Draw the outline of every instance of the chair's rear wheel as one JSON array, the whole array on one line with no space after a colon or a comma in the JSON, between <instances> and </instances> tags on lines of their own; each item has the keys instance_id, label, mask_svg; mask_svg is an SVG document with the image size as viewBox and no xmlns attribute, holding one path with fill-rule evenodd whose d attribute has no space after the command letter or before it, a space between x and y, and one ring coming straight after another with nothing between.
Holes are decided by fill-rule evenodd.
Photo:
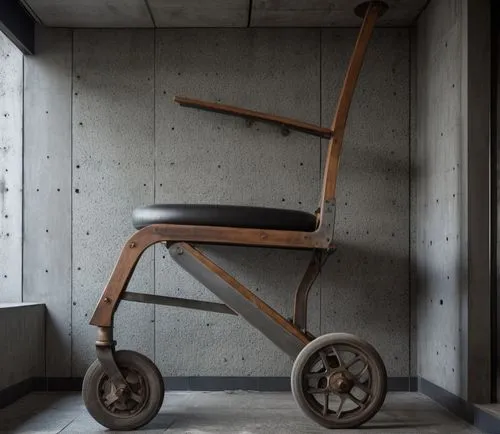
<instances>
[{"instance_id":1,"label":"chair's rear wheel","mask_svg":"<svg viewBox=\"0 0 500 434\"><path fill-rule=\"evenodd\" d=\"M115 356L116 363L131 390L117 397L115 394L116 388L105 373L99 360L94 361L87 371L83 383L82 396L87 409L93 418L102 425L113 430L134 430L148 423L156 416L162 405L164 397L164 385L162 376L153 362L146 357L136 352L130 351L116 351Z\"/></svg>"},{"instance_id":2,"label":"chair's rear wheel","mask_svg":"<svg viewBox=\"0 0 500 434\"><path fill-rule=\"evenodd\" d=\"M328 428L353 428L362 425L376 414L384 402L387 390L387 376L385 367L381 358L375 349L369 344L353 335L340 333L332 333L320 337L307 344L299 354L294 363L291 376L292 393L297 403L306 415L321 425Z\"/></svg>"}]
</instances>

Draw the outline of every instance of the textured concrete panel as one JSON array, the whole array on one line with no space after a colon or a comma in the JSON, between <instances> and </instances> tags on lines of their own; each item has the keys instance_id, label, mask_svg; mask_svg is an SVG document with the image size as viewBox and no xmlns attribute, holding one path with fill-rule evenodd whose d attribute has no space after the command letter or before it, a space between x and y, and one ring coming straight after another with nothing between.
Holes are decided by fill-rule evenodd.
<instances>
[{"instance_id":1,"label":"textured concrete panel","mask_svg":"<svg viewBox=\"0 0 500 434\"><path fill-rule=\"evenodd\" d=\"M321 276L321 333L338 332L354 333L371 342L380 353L387 367L389 376L405 376L409 374L409 235L409 31L402 29L377 29L370 44L352 104L348 122L337 185L336 242L338 250L326 265ZM327 126L331 124L344 76L357 34L354 29L322 30L322 125ZM326 152L326 140L323 147Z\"/></svg>"},{"instance_id":2,"label":"textured concrete panel","mask_svg":"<svg viewBox=\"0 0 500 434\"><path fill-rule=\"evenodd\" d=\"M133 232L131 217L133 208L144 203L153 203L155 157L154 150L154 32L147 30L125 31L103 31L81 30L74 33L73 104L73 295L72 299L73 337L73 376L82 375L87 366L95 357L94 345L96 329L88 324L98 299L109 278L125 242ZM123 302L118 310L115 321L118 347L133 349L153 358L153 307L149 305L138 305ZM129 285L131 291L145 291L154 289L152 251L143 256Z\"/></svg>"},{"instance_id":3,"label":"textured concrete panel","mask_svg":"<svg viewBox=\"0 0 500 434\"><path fill-rule=\"evenodd\" d=\"M22 109L23 57L20 51L0 31L0 302L13 302L22 300Z\"/></svg>"},{"instance_id":4,"label":"textured concrete panel","mask_svg":"<svg viewBox=\"0 0 500 434\"><path fill-rule=\"evenodd\" d=\"M464 260L463 238L467 235L467 226L462 214L466 200L465 179L466 168L463 159L461 80L462 55L460 1L456 0L432 2L419 21L418 27L417 119L417 146L415 162L416 208L417 235L416 242L416 266L418 290L418 375L457 395L465 397L467 349L465 343L466 332L463 328L464 293L467 293L467 264ZM465 294L465 307L468 300Z\"/></svg>"},{"instance_id":5,"label":"textured concrete panel","mask_svg":"<svg viewBox=\"0 0 500 434\"><path fill-rule=\"evenodd\" d=\"M45 361L45 333L44 320L45 308L43 304L19 303L0 303L0 341L2 348L0 352L0 390L33 377L39 377L44 375Z\"/></svg>"},{"instance_id":6,"label":"textured concrete panel","mask_svg":"<svg viewBox=\"0 0 500 434\"><path fill-rule=\"evenodd\" d=\"M65 27L152 27L153 25L147 6L144 0L55 0L24 0L45 26Z\"/></svg>"},{"instance_id":7,"label":"textured concrete panel","mask_svg":"<svg viewBox=\"0 0 500 434\"><path fill-rule=\"evenodd\" d=\"M278 128L263 124L247 125L244 120L180 107L172 102L173 95L183 95L222 102L297 118L319 124L319 76L319 30L186 30L182 31L165 30L157 32L156 106L156 203L212 203L280 207L314 211L319 203L320 142L317 138L294 132L284 138ZM291 361L265 338L239 318L159 307L156 311L156 361L164 375L267 375L271 376L290 375ZM252 289L268 303L286 316L291 315L293 293L307 265L310 256L305 252L220 247L207 249L209 256ZM161 247L156 254L156 293L214 300L211 294L171 261L165 249ZM318 286L312 289L310 325L314 334L319 331Z\"/></svg>"},{"instance_id":8,"label":"textured concrete panel","mask_svg":"<svg viewBox=\"0 0 500 434\"><path fill-rule=\"evenodd\" d=\"M71 243L72 224L71 203L71 96L72 36L71 31L36 27L36 56L25 57L24 115L25 126L24 167L25 171L24 256L23 295L24 301L45 303L47 310L47 376L63 377L71 375Z\"/></svg>"},{"instance_id":9,"label":"textured concrete panel","mask_svg":"<svg viewBox=\"0 0 500 434\"><path fill-rule=\"evenodd\" d=\"M360 27L361 19L355 15L354 8L363 1L355 2L348 0L333 1L329 0L297 0L290 2L282 2L274 0L255 0L252 4L251 26L270 26L274 27L285 26L310 27L342 27L349 26ZM426 0L386 0L390 10L378 21L378 25L389 26L409 26L416 18L427 2Z\"/></svg>"},{"instance_id":10,"label":"textured concrete panel","mask_svg":"<svg viewBox=\"0 0 500 434\"><path fill-rule=\"evenodd\" d=\"M249 7L249 0L220 0L208 2L201 2L197 0L148 0L148 1L154 21L157 27L245 27L248 21Z\"/></svg>"}]
</instances>

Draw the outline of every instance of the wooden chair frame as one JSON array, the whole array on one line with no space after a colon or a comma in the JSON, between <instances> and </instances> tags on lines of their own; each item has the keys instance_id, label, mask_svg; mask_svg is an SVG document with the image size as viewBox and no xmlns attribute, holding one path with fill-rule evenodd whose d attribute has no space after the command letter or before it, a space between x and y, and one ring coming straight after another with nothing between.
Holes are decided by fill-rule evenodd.
<instances>
[{"instance_id":1,"label":"wooden chair frame","mask_svg":"<svg viewBox=\"0 0 500 434\"><path fill-rule=\"evenodd\" d=\"M223 227L164 224L154 224L137 231L125 244L118 261L94 311L90 324L98 327L97 355L107 373L119 390L125 389L127 385L114 361L113 320L114 314L121 300L176 306L238 315L242 316L293 358L314 338L307 330L307 301L309 290L330 253L334 251L333 239L335 218L335 196L341 150L350 106L368 45L377 20L386 10L386 4L372 0L359 7L356 12L364 18L346 74L331 130L295 120L225 105L178 97L174 100L182 105L239 116L255 120L277 124L287 129L293 129L329 139L328 151L325 167L322 192L315 231L311 232ZM309 249L313 251L313 257L295 294L295 302L293 320L287 320L194 247L191 243L253 246L280 248ZM147 248L157 243L164 243L175 261L217 295L226 304L126 292L129 281L141 256Z\"/></svg>"}]
</instances>

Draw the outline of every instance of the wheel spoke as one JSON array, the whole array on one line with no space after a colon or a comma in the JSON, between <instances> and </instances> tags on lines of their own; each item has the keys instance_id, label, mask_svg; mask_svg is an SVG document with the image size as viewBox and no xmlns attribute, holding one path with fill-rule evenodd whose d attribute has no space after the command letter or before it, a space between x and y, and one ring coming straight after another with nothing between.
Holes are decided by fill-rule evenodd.
<instances>
[{"instance_id":1,"label":"wheel spoke","mask_svg":"<svg viewBox=\"0 0 500 434\"><path fill-rule=\"evenodd\" d=\"M326 416L328 412L329 406L329 392L325 392L324 398L323 415L324 416Z\"/></svg>"},{"instance_id":2,"label":"wheel spoke","mask_svg":"<svg viewBox=\"0 0 500 434\"><path fill-rule=\"evenodd\" d=\"M337 410L336 415L337 419L340 419L343 406L346 400L346 398L344 397L339 398L341 399L339 406Z\"/></svg>"},{"instance_id":3,"label":"wheel spoke","mask_svg":"<svg viewBox=\"0 0 500 434\"><path fill-rule=\"evenodd\" d=\"M344 363L341 357L340 356L339 352L337 350L334 345L331 345L331 347L334 353L336 358L337 358L339 366L337 367L341 367L344 366Z\"/></svg>"},{"instance_id":4,"label":"wheel spoke","mask_svg":"<svg viewBox=\"0 0 500 434\"><path fill-rule=\"evenodd\" d=\"M120 398L114 392L110 392L110 393L106 395L105 400L105 405L109 407L110 406L118 400Z\"/></svg>"},{"instance_id":5,"label":"wheel spoke","mask_svg":"<svg viewBox=\"0 0 500 434\"><path fill-rule=\"evenodd\" d=\"M329 363L328 362L326 353L323 351L319 351L319 356L320 354L321 359L326 371L328 372L330 369Z\"/></svg>"},{"instance_id":6,"label":"wheel spoke","mask_svg":"<svg viewBox=\"0 0 500 434\"><path fill-rule=\"evenodd\" d=\"M131 391L129 395L131 399L140 404L141 404L143 400L141 396Z\"/></svg>"},{"instance_id":7,"label":"wheel spoke","mask_svg":"<svg viewBox=\"0 0 500 434\"><path fill-rule=\"evenodd\" d=\"M362 369L360 373L356 374L355 377L356 379L360 379L368 370L369 367L368 364L365 364L364 368Z\"/></svg>"},{"instance_id":8,"label":"wheel spoke","mask_svg":"<svg viewBox=\"0 0 500 434\"><path fill-rule=\"evenodd\" d=\"M362 409L364 409L366 405L365 403L360 400L350 393L348 395L351 401L352 401L356 404Z\"/></svg>"}]
</instances>

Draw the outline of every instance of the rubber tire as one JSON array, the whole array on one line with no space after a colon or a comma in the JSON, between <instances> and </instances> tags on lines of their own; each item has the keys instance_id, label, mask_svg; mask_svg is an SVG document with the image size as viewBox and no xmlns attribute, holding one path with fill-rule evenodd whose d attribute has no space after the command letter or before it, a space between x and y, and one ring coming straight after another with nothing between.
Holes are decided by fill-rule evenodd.
<instances>
[{"instance_id":1,"label":"rubber tire","mask_svg":"<svg viewBox=\"0 0 500 434\"><path fill-rule=\"evenodd\" d=\"M387 375L385 366L380 356L373 346L367 342L354 335L345 333L330 333L317 338L305 346L298 355L294 362L291 375L291 387L294 398L301 410L310 418L324 427L331 429L339 428L343 429L356 428L370 420L380 409L384 402L387 392ZM379 393L375 396L366 413L354 420L340 421L330 421L323 418L311 410L304 396L302 388L302 370L309 359L315 352L324 347L333 344L340 344L353 346L364 353L373 360L376 368L372 375L372 381L377 382L379 386L377 389Z\"/></svg>"},{"instance_id":2,"label":"rubber tire","mask_svg":"<svg viewBox=\"0 0 500 434\"><path fill-rule=\"evenodd\" d=\"M132 367L142 373L148 384L149 388L149 399L144 409L139 413L128 418L117 417L108 412L102 403L98 396L98 387L101 377L105 375L101 364L98 359L94 361L87 371L83 381L82 396L87 410L94 419L102 425L112 430L134 430L143 426L150 422L158 413L163 403L164 397L164 386L163 377L153 362L145 356L137 352L126 350L115 351L115 359L119 368Z\"/></svg>"}]
</instances>

